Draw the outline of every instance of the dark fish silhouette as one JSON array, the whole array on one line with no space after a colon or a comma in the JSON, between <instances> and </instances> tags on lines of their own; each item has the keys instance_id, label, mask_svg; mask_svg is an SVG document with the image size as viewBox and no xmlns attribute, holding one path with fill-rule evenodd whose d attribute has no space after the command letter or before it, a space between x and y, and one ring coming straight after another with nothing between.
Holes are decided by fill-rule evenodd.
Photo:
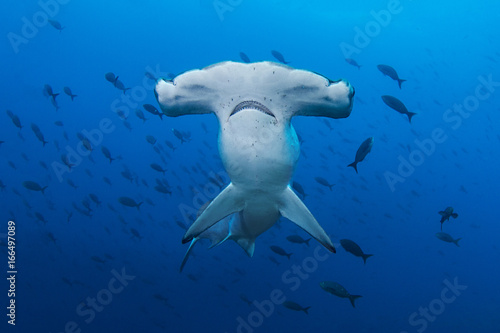
<instances>
[{"instance_id":1,"label":"dark fish silhouette","mask_svg":"<svg viewBox=\"0 0 500 333\"><path fill-rule=\"evenodd\" d=\"M341 241L340 239L341 246L348 252L354 255L354 256L361 257L363 260L366 265L366 259L374 255L370 254L364 254L361 248L356 243L351 240L347 239L342 239Z\"/></svg>"},{"instance_id":2,"label":"dark fish silhouette","mask_svg":"<svg viewBox=\"0 0 500 333\"><path fill-rule=\"evenodd\" d=\"M75 189L75 191L78 187L71 179L67 179L66 181L68 185Z\"/></svg>"},{"instance_id":3,"label":"dark fish silhouette","mask_svg":"<svg viewBox=\"0 0 500 333\"><path fill-rule=\"evenodd\" d=\"M116 83L118 79L118 76L115 76L115 74L111 72L109 72L105 74L105 78L108 82L112 83L116 88Z\"/></svg>"},{"instance_id":4,"label":"dark fish silhouette","mask_svg":"<svg viewBox=\"0 0 500 333\"><path fill-rule=\"evenodd\" d=\"M34 214L37 220L45 224L47 223L46 219L44 217L41 213L37 212L34 213Z\"/></svg>"},{"instance_id":5,"label":"dark fish silhouette","mask_svg":"<svg viewBox=\"0 0 500 333\"><path fill-rule=\"evenodd\" d=\"M109 178L105 177L103 177L103 181L109 185L112 186L112 184Z\"/></svg>"},{"instance_id":6,"label":"dark fish silhouette","mask_svg":"<svg viewBox=\"0 0 500 333\"><path fill-rule=\"evenodd\" d=\"M245 53L241 52L240 51L239 55L242 61L246 63L250 63L251 62L249 58Z\"/></svg>"},{"instance_id":7,"label":"dark fish silhouette","mask_svg":"<svg viewBox=\"0 0 500 333\"><path fill-rule=\"evenodd\" d=\"M78 96L74 94L73 95L71 90L70 88L66 86L66 87L63 88L63 90L69 97L70 95L72 102L73 100L75 99L73 98Z\"/></svg>"},{"instance_id":8,"label":"dark fish silhouette","mask_svg":"<svg viewBox=\"0 0 500 333\"><path fill-rule=\"evenodd\" d=\"M354 59L350 58L346 58L345 61L349 64L358 68L359 70L361 66L361 65L358 64Z\"/></svg>"},{"instance_id":9,"label":"dark fish silhouette","mask_svg":"<svg viewBox=\"0 0 500 333\"><path fill-rule=\"evenodd\" d=\"M38 126L32 122L31 127L34 133L38 139L38 140L42 142L42 143L44 147L46 143L48 143L49 142L45 141L43 134L40 130Z\"/></svg>"},{"instance_id":10,"label":"dark fish silhouette","mask_svg":"<svg viewBox=\"0 0 500 333\"><path fill-rule=\"evenodd\" d=\"M153 81L157 81L157 79L151 72L147 71L145 72L145 76L149 79Z\"/></svg>"},{"instance_id":11,"label":"dark fish silhouette","mask_svg":"<svg viewBox=\"0 0 500 333\"><path fill-rule=\"evenodd\" d=\"M452 236L444 232L438 232L437 234L436 232L436 237L444 242L453 243L458 247L460 247L458 243L462 238L453 239Z\"/></svg>"},{"instance_id":12,"label":"dark fish silhouette","mask_svg":"<svg viewBox=\"0 0 500 333\"><path fill-rule=\"evenodd\" d=\"M272 49L271 53L278 61L284 64L289 64L290 62L285 61L284 57L280 52L273 50Z\"/></svg>"},{"instance_id":13,"label":"dark fish silhouette","mask_svg":"<svg viewBox=\"0 0 500 333\"><path fill-rule=\"evenodd\" d=\"M356 153L355 160L354 162L348 165L349 168L349 166L354 168L356 172L358 174L357 165L359 162L363 161L367 154L370 152L373 145L374 139L373 137L370 137L363 142L358 149Z\"/></svg>"},{"instance_id":14,"label":"dark fish silhouette","mask_svg":"<svg viewBox=\"0 0 500 333\"><path fill-rule=\"evenodd\" d=\"M165 139L165 144L174 151L176 148L170 141L166 140Z\"/></svg>"},{"instance_id":15,"label":"dark fish silhouette","mask_svg":"<svg viewBox=\"0 0 500 333\"><path fill-rule=\"evenodd\" d=\"M22 126L20 121L17 115L13 114L10 110L6 110L7 115L10 117L14 125L20 129L22 129Z\"/></svg>"},{"instance_id":16,"label":"dark fish silhouette","mask_svg":"<svg viewBox=\"0 0 500 333\"><path fill-rule=\"evenodd\" d=\"M404 104L398 99L392 96L388 95L383 95L382 98L385 104L399 113L407 115L410 123L412 118L417 113L409 112Z\"/></svg>"},{"instance_id":17,"label":"dark fish silhouette","mask_svg":"<svg viewBox=\"0 0 500 333\"><path fill-rule=\"evenodd\" d=\"M43 92L44 96L49 97L49 96L53 98L54 102L59 93L54 93L52 88L49 84L45 84L44 87Z\"/></svg>"},{"instance_id":18,"label":"dark fish silhouette","mask_svg":"<svg viewBox=\"0 0 500 333\"><path fill-rule=\"evenodd\" d=\"M157 140L154 136L150 135L147 135L146 137L146 141L152 145L154 145L157 141Z\"/></svg>"},{"instance_id":19,"label":"dark fish silhouette","mask_svg":"<svg viewBox=\"0 0 500 333\"><path fill-rule=\"evenodd\" d=\"M388 76L394 80L396 80L398 83L400 90L401 88L401 84L407 80L401 79L400 79L395 69L390 66L381 64L382 65L377 65L377 67L384 75Z\"/></svg>"},{"instance_id":20,"label":"dark fish silhouette","mask_svg":"<svg viewBox=\"0 0 500 333\"><path fill-rule=\"evenodd\" d=\"M109 149L104 146L101 146L101 150L104 156L109 159L110 163L114 160L115 160L115 159L111 157L111 153L110 153Z\"/></svg>"},{"instance_id":21,"label":"dark fish silhouette","mask_svg":"<svg viewBox=\"0 0 500 333\"><path fill-rule=\"evenodd\" d=\"M180 140L181 140L181 144L185 142L187 142L184 138L183 134L179 131L176 129L172 128L172 131L175 136Z\"/></svg>"},{"instance_id":22,"label":"dark fish silhouette","mask_svg":"<svg viewBox=\"0 0 500 333\"><path fill-rule=\"evenodd\" d=\"M147 120L144 115L144 114L141 110L137 109L135 112L136 116L144 122Z\"/></svg>"},{"instance_id":23,"label":"dark fish silhouette","mask_svg":"<svg viewBox=\"0 0 500 333\"><path fill-rule=\"evenodd\" d=\"M53 27L61 32L65 27L64 27L60 24L61 23L55 20L49 19L48 21Z\"/></svg>"},{"instance_id":24,"label":"dark fish silhouette","mask_svg":"<svg viewBox=\"0 0 500 333\"><path fill-rule=\"evenodd\" d=\"M163 113L160 113L156 107L150 104L143 104L143 108L148 112L154 115L156 115L160 117L160 119L162 119Z\"/></svg>"},{"instance_id":25,"label":"dark fish silhouette","mask_svg":"<svg viewBox=\"0 0 500 333\"><path fill-rule=\"evenodd\" d=\"M355 300L358 298L363 297L359 295L352 295L341 285L335 282L328 281L324 281L320 283L321 288L331 294L342 298L348 298L350 301L353 307L355 307Z\"/></svg>"},{"instance_id":26,"label":"dark fish silhouette","mask_svg":"<svg viewBox=\"0 0 500 333\"><path fill-rule=\"evenodd\" d=\"M298 182L294 181L292 183L292 188L304 198L306 197L306 194L302 186Z\"/></svg>"},{"instance_id":27,"label":"dark fish silhouette","mask_svg":"<svg viewBox=\"0 0 500 333\"><path fill-rule=\"evenodd\" d=\"M98 206L100 206L101 202L98 198L97 195L93 194L94 193L90 193L89 196L90 199Z\"/></svg>"},{"instance_id":28,"label":"dark fish silhouette","mask_svg":"<svg viewBox=\"0 0 500 333\"><path fill-rule=\"evenodd\" d=\"M302 311L308 314L308 310L310 309L310 305L309 307L303 307L297 303L292 301L285 301L284 303L283 301L283 306L289 309L296 311Z\"/></svg>"},{"instance_id":29,"label":"dark fish silhouette","mask_svg":"<svg viewBox=\"0 0 500 333\"><path fill-rule=\"evenodd\" d=\"M439 211L439 213L441 216L441 221L440 219L441 227L441 232L442 230L442 226L445 221L449 221L450 217L457 218L459 214L455 213L453 207L448 207L443 211Z\"/></svg>"},{"instance_id":30,"label":"dark fish silhouette","mask_svg":"<svg viewBox=\"0 0 500 333\"><path fill-rule=\"evenodd\" d=\"M114 85L115 85L115 87L123 92L124 95L126 91L132 89L130 88L126 88L122 82L117 78Z\"/></svg>"},{"instance_id":31,"label":"dark fish silhouette","mask_svg":"<svg viewBox=\"0 0 500 333\"><path fill-rule=\"evenodd\" d=\"M164 174L166 170L164 169L159 165L155 163L151 163L153 164L150 164L150 167L155 170Z\"/></svg>"},{"instance_id":32,"label":"dark fish silhouette","mask_svg":"<svg viewBox=\"0 0 500 333\"><path fill-rule=\"evenodd\" d=\"M132 199L128 197L124 196L118 198L118 202L125 206L132 207L136 207L139 211L141 206L143 202L137 203Z\"/></svg>"},{"instance_id":33,"label":"dark fish silhouette","mask_svg":"<svg viewBox=\"0 0 500 333\"><path fill-rule=\"evenodd\" d=\"M45 190L48 186L42 187L37 183L33 181L24 181L22 184L26 189L34 191L40 191L43 195Z\"/></svg>"},{"instance_id":34,"label":"dark fish silhouette","mask_svg":"<svg viewBox=\"0 0 500 333\"><path fill-rule=\"evenodd\" d=\"M281 256L286 256L289 260L290 258L290 256L294 253L288 253L283 249L281 247L272 245L270 248L273 252Z\"/></svg>"},{"instance_id":35,"label":"dark fish silhouette","mask_svg":"<svg viewBox=\"0 0 500 333\"><path fill-rule=\"evenodd\" d=\"M325 179L321 177L316 177L314 178L316 182L326 187L329 187L330 190L332 190L332 187L336 185L335 184L331 184Z\"/></svg>"},{"instance_id":36,"label":"dark fish silhouette","mask_svg":"<svg viewBox=\"0 0 500 333\"><path fill-rule=\"evenodd\" d=\"M54 99L56 98L51 98L50 100L51 104L55 107L56 111L60 109L60 108L56 100Z\"/></svg>"},{"instance_id":37,"label":"dark fish silhouette","mask_svg":"<svg viewBox=\"0 0 500 333\"><path fill-rule=\"evenodd\" d=\"M239 296L241 300L248 304L250 307L252 304L252 303L245 294L241 293Z\"/></svg>"},{"instance_id":38,"label":"dark fish silhouette","mask_svg":"<svg viewBox=\"0 0 500 333\"><path fill-rule=\"evenodd\" d=\"M130 230L134 238L135 237L139 239L142 239L143 238L140 234L135 228L131 228Z\"/></svg>"},{"instance_id":39,"label":"dark fish silhouette","mask_svg":"<svg viewBox=\"0 0 500 333\"><path fill-rule=\"evenodd\" d=\"M91 256L91 259L96 262L99 263L106 263L104 262L106 261L101 258L97 256Z\"/></svg>"},{"instance_id":40,"label":"dark fish silhouette","mask_svg":"<svg viewBox=\"0 0 500 333\"><path fill-rule=\"evenodd\" d=\"M61 155L61 160L69 169L71 172L72 167L76 165L71 163L70 163L69 159L67 155L67 154L62 153L64 154Z\"/></svg>"},{"instance_id":41,"label":"dark fish silhouette","mask_svg":"<svg viewBox=\"0 0 500 333\"><path fill-rule=\"evenodd\" d=\"M306 240L301 237L297 235L291 235L286 237L287 240L293 243L300 244L306 244L308 247L309 245L309 241L312 239L310 238Z\"/></svg>"}]
</instances>

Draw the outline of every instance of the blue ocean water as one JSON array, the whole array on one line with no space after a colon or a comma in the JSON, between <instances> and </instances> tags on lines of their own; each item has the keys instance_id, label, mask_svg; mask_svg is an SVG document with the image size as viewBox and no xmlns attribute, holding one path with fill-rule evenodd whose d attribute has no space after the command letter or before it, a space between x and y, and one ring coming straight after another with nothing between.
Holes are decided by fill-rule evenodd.
<instances>
[{"instance_id":1,"label":"blue ocean water","mask_svg":"<svg viewBox=\"0 0 500 333\"><path fill-rule=\"evenodd\" d=\"M1 5L2 109L0 113L0 188L1 332L472 332L500 332L498 227L500 60L498 34L499 2L402 0L376 1L250 1L246 0L108 1L42 0L38 1L4 1ZM296 117L291 121L301 139L301 154L293 179L307 194L300 197L331 238L338 252L331 255L313 238L308 245L291 243L286 236L298 235L307 240L310 236L286 218L258 237L252 259L235 243L229 241L209 250L209 242L197 243L182 273L178 269L188 246L180 241L200 206L213 198L229 183L217 150L218 123L214 115L194 115L175 118L150 114L142 105L149 104L160 110L153 91L155 82L144 74L169 79L186 71L228 60L242 62L240 51L254 61L278 61L270 51L278 50L292 67L319 73L331 79L346 78L356 89L352 114L346 119ZM459 246L436 238L441 226L439 212L451 206L459 216L443 223L443 231L459 240ZM321 281L337 282L357 298L353 307L347 299L333 295L320 288ZM382 95L391 95L402 101L409 111L417 113L411 121L382 102ZM358 166L358 174L350 166L362 141L374 136L372 150ZM341 247L340 239L354 240L369 257L365 263ZM392 66L404 81L401 86L377 68L381 64ZM104 77L110 71L129 89L122 92ZM284 300L296 302L308 311L295 311L283 305ZM122 204L118 199L125 196L140 204L140 209ZM269 246L279 246L292 255L288 258L273 252ZM47 188L42 192L29 189L28 180ZM31 124L36 124L47 143L41 143ZM334 185L331 189L317 181L319 177ZM72 100L62 88L67 87L77 96ZM112 162L103 154L103 146L110 151ZM47 84L58 97L47 96ZM135 111L140 110L147 120L141 120ZM150 167L155 162L165 173Z\"/></svg>"}]
</instances>

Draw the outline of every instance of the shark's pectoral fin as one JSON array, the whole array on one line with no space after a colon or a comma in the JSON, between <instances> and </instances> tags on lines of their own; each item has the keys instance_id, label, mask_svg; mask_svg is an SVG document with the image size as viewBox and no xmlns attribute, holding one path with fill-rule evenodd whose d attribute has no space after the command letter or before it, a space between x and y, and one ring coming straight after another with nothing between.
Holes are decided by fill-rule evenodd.
<instances>
[{"instance_id":1,"label":"shark's pectoral fin","mask_svg":"<svg viewBox=\"0 0 500 333\"><path fill-rule=\"evenodd\" d=\"M282 195L279 209L282 216L290 220L302 228L318 241L330 251L335 253L336 251L334 246L328 236L305 205L292 190L289 185Z\"/></svg>"},{"instance_id":2,"label":"shark's pectoral fin","mask_svg":"<svg viewBox=\"0 0 500 333\"><path fill-rule=\"evenodd\" d=\"M231 214L243 210L245 201L241 195L231 182L208 206L190 227L184 236L182 242L186 243L199 236L203 232L222 219Z\"/></svg>"}]
</instances>

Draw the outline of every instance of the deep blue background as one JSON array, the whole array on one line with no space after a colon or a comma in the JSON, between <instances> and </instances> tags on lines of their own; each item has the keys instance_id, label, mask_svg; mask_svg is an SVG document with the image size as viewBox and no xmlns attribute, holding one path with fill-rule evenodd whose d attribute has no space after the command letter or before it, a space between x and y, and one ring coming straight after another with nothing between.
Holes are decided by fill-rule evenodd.
<instances>
[{"instance_id":1,"label":"deep blue background","mask_svg":"<svg viewBox=\"0 0 500 333\"><path fill-rule=\"evenodd\" d=\"M247 318L256 309L239 299L241 294L258 301L267 300L273 288L282 290L287 298L310 308L308 315L279 306L254 332L416 332L420 325L412 326L408 316L439 298L447 280L468 286L428 327L426 332L499 332L499 287L498 215L500 92L495 90L456 130L442 118L446 110L474 95L480 76L500 81L499 5L493 0L476 5L471 1L401 1L398 12L352 55L343 54L340 45L355 45L357 31L376 25L371 11L387 10L388 1L254 1L154 1L70 1L59 7L53 18L66 27L60 33L47 23L15 50L9 40L9 32L22 36L23 16L30 22L42 9L36 1L5 1L0 4L2 73L0 123L0 179L6 187L0 193L0 254L5 268L7 220L14 219L17 229L17 313L15 329L6 324L7 284L3 277L0 284L1 331L35 332L63 332L68 321L75 321L83 332L237 332L237 317ZM331 78L346 78L357 88L353 114L345 120L298 117L292 122L304 141L295 179L306 191L305 203L337 245L337 252L321 263L294 292L281 275L313 255L317 242L308 247L287 242L286 235L308 235L286 220L257 238L255 256L250 259L231 241L209 251L200 244L181 275L177 270L187 247L180 242L184 232L175 221L184 223L179 205L193 206L193 198L211 183L201 171L218 173L223 171L216 148L217 122L213 115L158 119L143 110L148 120L144 123L129 109L130 132L112 109L112 102L124 95L103 78L106 72L115 72L126 85L138 91L153 83L144 79L146 68L158 69L164 76L226 60L240 61L238 52L245 52L252 61L273 60L270 50L280 50L294 67L319 72ZM96 129L105 117L111 120L114 130L104 135L102 143L121 159L110 164L97 144L91 154L94 162L85 159L60 181L51 167L67 148L77 148L77 132ZM89 324L75 312L79 304L108 286L114 269L136 276ZM442 128L447 137L393 192L385 179L388 172L397 173L401 158L406 159L419 148L415 141L428 139L435 128ZM439 211L451 205L460 216L443 227L455 238L461 237L460 247L438 240ZM352 293L362 295L354 310L348 301L325 293L318 285L323 280L337 281ZM369 136L376 138L371 154L358 167L359 175L345 165L352 162L359 144ZM418 113L411 122L382 103L380 95L392 95L402 100L410 111ZM91 192L103 202L89 218L73 210L72 202L78 204ZM337 244L342 237L356 241L366 253L375 254L364 264ZM150 163L162 164L173 193L167 196L152 189L161 175L149 167ZM402 89L376 69L376 64L392 65L405 81ZM124 195L139 201L150 199L154 206L144 202L140 211L119 204L117 198ZM46 83L60 93L58 112L41 92ZM24 189L21 182L29 179L48 187L44 195ZM163 148L164 163L144 137L152 134ZM36 122L49 143L43 148L29 126ZM275 255L268 247L276 244L293 253L290 260ZM181 145L170 129L191 133L192 141ZM19 131L6 114L7 109L18 115L24 127ZM157 106L151 88L146 97L137 99L138 109L146 102ZM138 179L132 183L119 175L127 166ZM318 176L336 184L332 191L313 180ZM78 96L73 103L61 90L68 85ZM359 70L343 60L347 55L363 66ZM222 2L232 9L219 15L215 7ZM172 152L163 141L169 140L178 148ZM132 236L131 227L141 233L142 240ZM37 221L35 212L42 214L48 223ZM69 178L79 187L75 190L65 182ZM50 169L41 168L39 161L45 162ZM107 176L114 185L102 182ZM269 255L282 264L271 263ZM64 127L53 125L59 119ZM67 212L74 212L68 223Z\"/></svg>"}]
</instances>

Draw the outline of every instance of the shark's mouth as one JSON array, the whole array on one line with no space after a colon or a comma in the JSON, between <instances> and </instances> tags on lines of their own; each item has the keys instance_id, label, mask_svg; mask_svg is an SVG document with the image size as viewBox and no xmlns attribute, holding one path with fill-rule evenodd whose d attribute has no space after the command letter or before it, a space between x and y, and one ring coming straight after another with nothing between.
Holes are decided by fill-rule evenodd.
<instances>
[{"instance_id":1,"label":"shark's mouth","mask_svg":"<svg viewBox=\"0 0 500 333\"><path fill-rule=\"evenodd\" d=\"M230 117L235 114L246 109L256 110L273 117L276 119L275 115L264 105L256 101L250 100L248 101L244 101L237 104L233 110L230 115Z\"/></svg>"}]
</instances>

